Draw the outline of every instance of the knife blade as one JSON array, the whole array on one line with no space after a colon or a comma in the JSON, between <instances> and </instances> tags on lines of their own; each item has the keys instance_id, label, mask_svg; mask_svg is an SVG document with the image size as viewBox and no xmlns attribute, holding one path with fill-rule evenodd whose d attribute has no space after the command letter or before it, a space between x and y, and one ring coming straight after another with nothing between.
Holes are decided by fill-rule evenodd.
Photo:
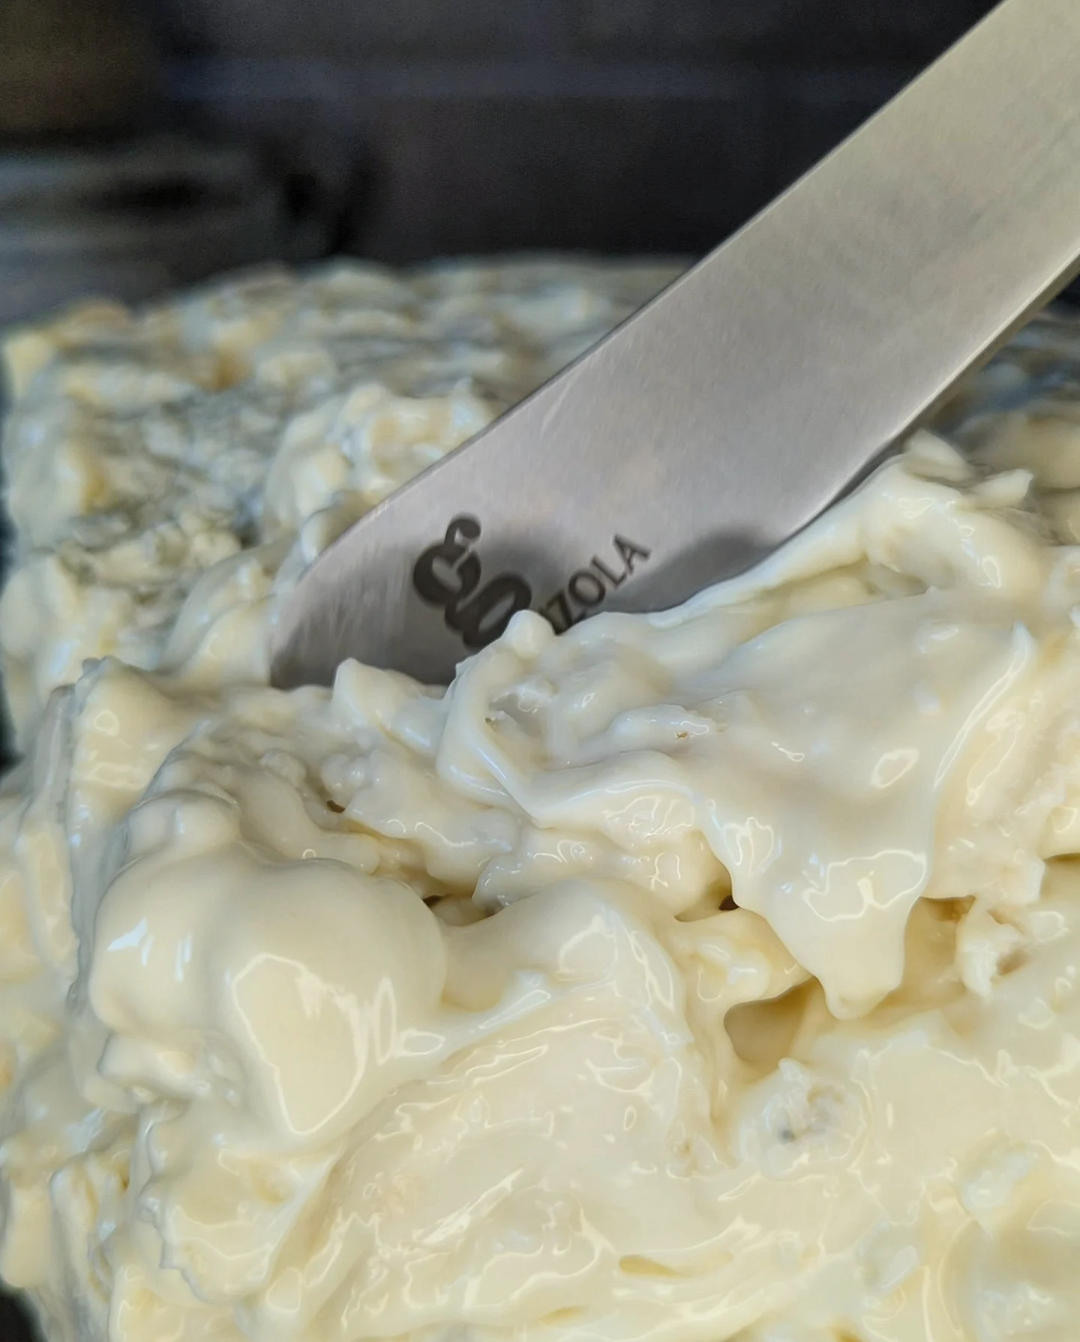
<instances>
[{"instance_id":1,"label":"knife blade","mask_svg":"<svg viewBox=\"0 0 1080 1342\"><path fill-rule=\"evenodd\" d=\"M673 605L711 582L743 570L804 527L939 405L964 374L990 356L1025 319L1076 273L1080 251L1080 5L1074 0L1007 0L843 144L734 236L530 398L367 513L313 562L284 607L273 640L272 679L279 687L328 682L346 657L401 670L429 683L449 680L457 663L498 635L519 608L538 609L560 630L600 610L650 611Z\"/></svg>"}]
</instances>

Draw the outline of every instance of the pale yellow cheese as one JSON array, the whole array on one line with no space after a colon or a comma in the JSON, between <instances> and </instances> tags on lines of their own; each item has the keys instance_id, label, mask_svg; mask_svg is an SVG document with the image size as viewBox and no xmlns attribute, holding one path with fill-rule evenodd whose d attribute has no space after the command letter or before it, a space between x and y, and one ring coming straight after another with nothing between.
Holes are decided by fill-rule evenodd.
<instances>
[{"instance_id":1,"label":"pale yellow cheese","mask_svg":"<svg viewBox=\"0 0 1080 1342\"><path fill-rule=\"evenodd\" d=\"M500 408L643 291L643 271L505 265L404 278L364 269L209 292L137 319L123 367L74 377L81 354L44 330L55 351L22 385L7 437L21 550L0 633L29 751L0 798L0 1276L28 1293L55 1342L354 1342L1075 1342L1080 1295L1080 562L1060 506L1080 477L1069 409L1036 397L1034 360L1072 335L1038 326L970 389L952 431L968 458L928 432L764 565L663 615L599 615L559 637L531 611L464 666L446 693L348 662L331 688L279 693L266 687L266 644L281 594L339 527ZM351 340L394 343L379 376L344 363ZM1032 424L1015 406L1030 377Z\"/></svg>"}]
</instances>

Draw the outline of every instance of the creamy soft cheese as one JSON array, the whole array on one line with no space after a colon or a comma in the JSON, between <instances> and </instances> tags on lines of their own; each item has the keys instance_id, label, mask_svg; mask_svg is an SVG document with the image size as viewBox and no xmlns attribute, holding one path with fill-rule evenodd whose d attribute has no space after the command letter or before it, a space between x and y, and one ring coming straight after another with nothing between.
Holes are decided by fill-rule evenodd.
<instances>
[{"instance_id":1,"label":"creamy soft cheese","mask_svg":"<svg viewBox=\"0 0 1080 1342\"><path fill-rule=\"evenodd\" d=\"M447 693L347 662L331 690L266 688L266 643L281 593L341 525L492 416L663 281L660 271L550 263L445 269L401 278L363 267L222 287L137 317L99 308L17 336L7 352L16 396L5 447L20 548L0 631L26 758L0 800L0 1032L3 1078L0 1276L29 1294L55 1342L726 1342L1076 1342L1080 1302L1080 574L1080 327L1044 320L964 391L935 435L926 434L757 570L654 617L600 615L559 637L531 611L462 668Z\"/></svg>"},{"instance_id":2,"label":"creamy soft cheese","mask_svg":"<svg viewBox=\"0 0 1080 1342\"><path fill-rule=\"evenodd\" d=\"M263 273L216 286L139 315L97 303L10 338L4 351L12 406L2 443L8 508L17 529L16 568L0 603L0 646L6 694L22 741L29 738L53 687L77 679L84 658L115 654L141 668L201 664L207 680L266 678L265 647L259 635L282 588L351 521L430 463L474 434L628 315L680 272L677 266L563 261L440 267L401 276L374 266L340 264L299 281L286 273Z\"/></svg>"}]
</instances>

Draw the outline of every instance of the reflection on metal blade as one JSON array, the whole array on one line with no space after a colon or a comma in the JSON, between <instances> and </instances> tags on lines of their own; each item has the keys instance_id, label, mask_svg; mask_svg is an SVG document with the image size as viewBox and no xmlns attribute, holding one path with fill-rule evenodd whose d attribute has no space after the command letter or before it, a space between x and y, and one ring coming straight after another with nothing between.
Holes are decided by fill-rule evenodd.
<instances>
[{"instance_id":1,"label":"reflection on metal blade","mask_svg":"<svg viewBox=\"0 0 1080 1342\"><path fill-rule=\"evenodd\" d=\"M737 572L802 528L879 456L932 410L965 372L993 352L1028 313L1070 277L1080 250L1080 4L1075 0L1009 0L790 191L607 339L486 431L375 508L332 545L302 579L277 631L274 683L329 682L338 663L350 656L434 681L449 678L456 663L501 631L515 610L529 604L561 628L598 610L648 610L675 603L716 578Z\"/></svg>"}]
</instances>

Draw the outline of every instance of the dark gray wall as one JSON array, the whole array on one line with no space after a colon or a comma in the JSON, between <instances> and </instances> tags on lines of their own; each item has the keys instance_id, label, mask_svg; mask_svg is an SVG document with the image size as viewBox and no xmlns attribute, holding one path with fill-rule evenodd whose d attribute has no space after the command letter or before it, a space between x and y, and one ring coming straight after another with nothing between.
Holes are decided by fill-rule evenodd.
<instances>
[{"instance_id":1,"label":"dark gray wall","mask_svg":"<svg viewBox=\"0 0 1080 1342\"><path fill-rule=\"evenodd\" d=\"M259 132L289 161L308 165L325 188L343 189L357 214L344 233L350 247L394 260L440 253L543 246L609 250L700 251L738 225L858 123L991 7L989 0L301 0L146 0L166 51L169 95L186 116Z\"/></svg>"}]
</instances>

